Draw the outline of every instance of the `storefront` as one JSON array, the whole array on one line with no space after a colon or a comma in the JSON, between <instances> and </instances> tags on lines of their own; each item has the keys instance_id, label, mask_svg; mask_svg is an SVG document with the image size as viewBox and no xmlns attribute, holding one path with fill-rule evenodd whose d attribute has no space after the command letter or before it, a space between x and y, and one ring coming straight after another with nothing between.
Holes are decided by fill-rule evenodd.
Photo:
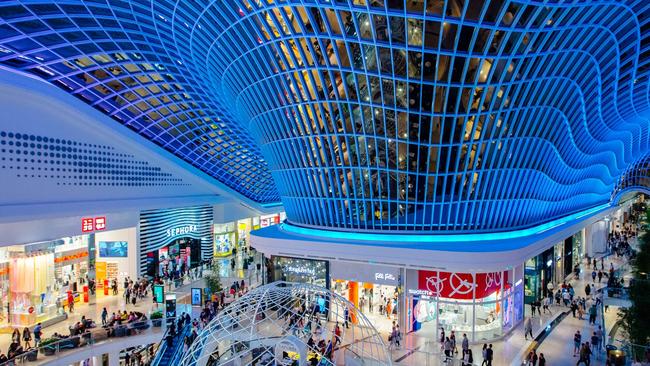
<instances>
[{"instance_id":1,"label":"storefront","mask_svg":"<svg viewBox=\"0 0 650 366\"><path fill-rule=\"evenodd\" d=\"M442 328L448 335L452 329L458 334L466 333L471 341L480 342L501 338L517 324L523 320L523 300L524 295L523 276L523 266L500 272L482 273L456 273L432 271L422 271L408 270L407 275L407 296L406 306L409 312L409 331L421 332L423 336L438 338Z\"/></svg>"},{"instance_id":2,"label":"storefront","mask_svg":"<svg viewBox=\"0 0 650 366\"><path fill-rule=\"evenodd\" d=\"M90 241L94 240L93 235L81 235L52 241L0 248L0 257L6 260L4 266L8 273L8 291L5 299L9 305L5 318L8 324L15 326L32 326L39 322L57 321L64 318L62 307L68 305L68 299L70 295L75 303L87 301L88 293L87 283L89 248Z\"/></svg>"},{"instance_id":3,"label":"storefront","mask_svg":"<svg viewBox=\"0 0 650 366\"><path fill-rule=\"evenodd\" d=\"M307 283L327 288L329 288L329 267L327 261L314 260L299 258L276 256L272 256L270 261L271 265L269 273L269 282L280 281L302 283Z\"/></svg>"},{"instance_id":4,"label":"storefront","mask_svg":"<svg viewBox=\"0 0 650 366\"><path fill-rule=\"evenodd\" d=\"M525 303L529 304L546 296L549 283L553 281L555 268L554 264L555 248L552 247L535 257L528 259L525 263L524 291L525 295Z\"/></svg>"},{"instance_id":5,"label":"storefront","mask_svg":"<svg viewBox=\"0 0 650 366\"><path fill-rule=\"evenodd\" d=\"M333 291L347 299L367 317L379 332L391 332L393 321L399 321L402 312L399 289L401 276L399 268L361 263L355 263L335 261L330 261L330 286Z\"/></svg>"},{"instance_id":6,"label":"storefront","mask_svg":"<svg viewBox=\"0 0 650 366\"><path fill-rule=\"evenodd\" d=\"M235 229L235 222L220 224L214 224L214 253L215 257L225 257L231 255L233 250L237 242L237 233Z\"/></svg>"},{"instance_id":7,"label":"storefront","mask_svg":"<svg viewBox=\"0 0 650 366\"><path fill-rule=\"evenodd\" d=\"M147 255L148 262L147 275L152 277L159 276L167 277L177 271L180 273L187 269L195 268L201 264L201 240L189 237L182 237L172 241L158 249L150 252Z\"/></svg>"},{"instance_id":8,"label":"storefront","mask_svg":"<svg viewBox=\"0 0 650 366\"><path fill-rule=\"evenodd\" d=\"M214 224L214 253L215 257L226 257L232 254L234 250L247 247L250 242L250 231L278 224L286 218L284 212L281 213L252 217L228 223Z\"/></svg>"},{"instance_id":9,"label":"storefront","mask_svg":"<svg viewBox=\"0 0 650 366\"><path fill-rule=\"evenodd\" d=\"M194 206L192 207L143 211L140 215L140 229L139 233L140 249L139 273L151 277L168 275L175 272L200 266L204 260L211 260L214 255L212 212L212 206Z\"/></svg>"},{"instance_id":10,"label":"storefront","mask_svg":"<svg viewBox=\"0 0 650 366\"><path fill-rule=\"evenodd\" d=\"M584 256L584 228L573 235L572 238L573 249L572 254L572 263L574 268L580 265L582 260Z\"/></svg>"},{"instance_id":11,"label":"storefront","mask_svg":"<svg viewBox=\"0 0 650 366\"><path fill-rule=\"evenodd\" d=\"M279 214L266 215L260 216L260 228L262 228L270 226L279 224L283 219L283 214L285 213L277 213Z\"/></svg>"},{"instance_id":12,"label":"storefront","mask_svg":"<svg viewBox=\"0 0 650 366\"><path fill-rule=\"evenodd\" d=\"M96 267L95 276L99 293L104 293L103 288L108 285L114 280L121 284L128 277L135 280L138 276L137 258L137 231L135 227L130 228L99 233L95 233L95 259Z\"/></svg>"}]
</instances>

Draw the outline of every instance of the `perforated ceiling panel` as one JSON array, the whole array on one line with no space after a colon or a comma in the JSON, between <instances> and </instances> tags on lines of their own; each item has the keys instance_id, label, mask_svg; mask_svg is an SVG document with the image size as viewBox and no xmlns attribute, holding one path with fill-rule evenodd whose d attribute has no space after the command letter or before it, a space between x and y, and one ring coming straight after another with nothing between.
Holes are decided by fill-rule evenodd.
<instances>
[{"instance_id":1,"label":"perforated ceiling panel","mask_svg":"<svg viewBox=\"0 0 650 366\"><path fill-rule=\"evenodd\" d=\"M179 178L146 161L138 159L133 155L117 151L113 146L104 145L37 135L9 132L0 130L0 156L2 169L13 171L16 177L23 180L36 179L46 179L55 181L56 185L71 186L153 187L174 186L190 186Z\"/></svg>"},{"instance_id":2,"label":"perforated ceiling panel","mask_svg":"<svg viewBox=\"0 0 650 366\"><path fill-rule=\"evenodd\" d=\"M208 1L134 0L124 1L4 1L0 6L1 63L38 75L67 90L255 200L266 203L278 198L265 163L245 127L249 128L269 164L290 221L303 225L355 230L496 231L527 227L607 202L626 167L648 151L650 5L646 0L542 2L538 1L410 0L398 1L364 0Z\"/></svg>"}]
</instances>

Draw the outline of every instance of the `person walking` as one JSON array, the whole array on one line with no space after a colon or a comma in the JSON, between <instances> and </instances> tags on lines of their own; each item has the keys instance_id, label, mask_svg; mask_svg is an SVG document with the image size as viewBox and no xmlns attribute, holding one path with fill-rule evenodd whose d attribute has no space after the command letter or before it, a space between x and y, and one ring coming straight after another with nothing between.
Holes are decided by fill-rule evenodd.
<instances>
[{"instance_id":1,"label":"person walking","mask_svg":"<svg viewBox=\"0 0 650 366\"><path fill-rule=\"evenodd\" d=\"M540 353L539 355L538 362L538 366L546 366L546 361L543 353Z\"/></svg>"},{"instance_id":2,"label":"person walking","mask_svg":"<svg viewBox=\"0 0 650 366\"><path fill-rule=\"evenodd\" d=\"M531 338L533 338L532 327L532 322L530 317L527 317L524 324L525 340L529 339L528 338L528 336L529 334Z\"/></svg>"},{"instance_id":3,"label":"person walking","mask_svg":"<svg viewBox=\"0 0 650 366\"><path fill-rule=\"evenodd\" d=\"M68 303L69 312L71 313L74 312L74 297L71 291L68 291L67 297Z\"/></svg>"},{"instance_id":4,"label":"person walking","mask_svg":"<svg viewBox=\"0 0 650 366\"><path fill-rule=\"evenodd\" d=\"M35 347L38 347L40 345L42 333L42 327L40 322L34 327L33 332L35 344Z\"/></svg>"},{"instance_id":5,"label":"person walking","mask_svg":"<svg viewBox=\"0 0 650 366\"><path fill-rule=\"evenodd\" d=\"M578 361L575 366L577 366L581 363L583 363L587 366L590 366L590 360L591 352L588 341L582 345L580 352L580 356Z\"/></svg>"},{"instance_id":6,"label":"person walking","mask_svg":"<svg viewBox=\"0 0 650 366\"><path fill-rule=\"evenodd\" d=\"M589 309L589 323L595 325L597 314L597 309L595 305L593 304L592 304Z\"/></svg>"},{"instance_id":7,"label":"person walking","mask_svg":"<svg viewBox=\"0 0 650 366\"><path fill-rule=\"evenodd\" d=\"M106 326L107 325L107 321L108 313L106 307L104 307L102 311L101 316L102 326Z\"/></svg>"},{"instance_id":8,"label":"person walking","mask_svg":"<svg viewBox=\"0 0 650 366\"><path fill-rule=\"evenodd\" d=\"M535 351L536 350L531 350L528 355L526 359L526 365L529 366L536 366L537 364L538 357Z\"/></svg>"},{"instance_id":9,"label":"person walking","mask_svg":"<svg viewBox=\"0 0 650 366\"><path fill-rule=\"evenodd\" d=\"M445 341L444 342L444 346L445 362L448 362L451 358L451 353L453 349L452 347L452 343L449 337L446 337Z\"/></svg>"},{"instance_id":10,"label":"person walking","mask_svg":"<svg viewBox=\"0 0 650 366\"><path fill-rule=\"evenodd\" d=\"M19 330L15 328L12 334L12 343L15 343L19 345L21 344L21 335Z\"/></svg>"},{"instance_id":11,"label":"person walking","mask_svg":"<svg viewBox=\"0 0 650 366\"><path fill-rule=\"evenodd\" d=\"M488 357L487 352L488 347L487 344L484 344L482 348L482 356L483 360L481 364L481 366L486 366L488 361L487 360Z\"/></svg>"},{"instance_id":12,"label":"person walking","mask_svg":"<svg viewBox=\"0 0 650 366\"><path fill-rule=\"evenodd\" d=\"M465 355L466 351L469 350L469 341L467 337L466 333L463 333L461 344L463 355Z\"/></svg>"},{"instance_id":13,"label":"person walking","mask_svg":"<svg viewBox=\"0 0 650 366\"><path fill-rule=\"evenodd\" d=\"M494 357L493 345L491 344L489 344L487 351L487 366L492 366L493 357Z\"/></svg>"},{"instance_id":14,"label":"person walking","mask_svg":"<svg viewBox=\"0 0 650 366\"><path fill-rule=\"evenodd\" d=\"M578 353L581 349L581 343L582 337L580 332L578 329L574 335L574 344L573 357L576 357Z\"/></svg>"},{"instance_id":15,"label":"person walking","mask_svg":"<svg viewBox=\"0 0 650 366\"><path fill-rule=\"evenodd\" d=\"M469 349L463 350L463 366L472 366L473 364L473 357L472 350L468 348Z\"/></svg>"},{"instance_id":16,"label":"person walking","mask_svg":"<svg viewBox=\"0 0 650 366\"><path fill-rule=\"evenodd\" d=\"M454 354L456 354L458 353L457 348L457 344L456 339L455 332L453 329L450 334L450 340L452 343L452 350Z\"/></svg>"},{"instance_id":17,"label":"person walking","mask_svg":"<svg viewBox=\"0 0 650 366\"><path fill-rule=\"evenodd\" d=\"M24 346L25 350L26 349L32 348L31 347L32 336L29 328L27 327L25 327L23 331L22 338L25 345Z\"/></svg>"}]
</instances>

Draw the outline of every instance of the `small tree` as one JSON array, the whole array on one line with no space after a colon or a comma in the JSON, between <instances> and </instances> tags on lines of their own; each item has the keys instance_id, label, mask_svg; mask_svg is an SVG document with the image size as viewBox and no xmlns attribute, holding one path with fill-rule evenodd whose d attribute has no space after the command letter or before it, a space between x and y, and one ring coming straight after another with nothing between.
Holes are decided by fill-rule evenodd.
<instances>
[{"instance_id":1,"label":"small tree","mask_svg":"<svg viewBox=\"0 0 650 366\"><path fill-rule=\"evenodd\" d=\"M212 268L211 273L204 275L206 286L209 290L211 294L215 294L220 292L223 288L222 287L220 273L220 264L218 260L214 260Z\"/></svg>"},{"instance_id":2,"label":"small tree","mask_svg":"<svg viewBox=\"0 0 650 366\"><path fill-rule=\"evenodd\" d=\"M647 345L650 341L650 313L648 310L650 307L650 280L647 279L650 272L650 233L644 233L638 238L639 250L633 263L633 270L634 278L631 282L629 289L629 294L631 305L629 308L622 308L619 312L622 322L623 327L627 333L628 339L630 343L643 346ZM643 349L633 349L633 352L638 356L643 353ZM650 218L650 211L645 214Z\"/></svg>"}]
</instances>

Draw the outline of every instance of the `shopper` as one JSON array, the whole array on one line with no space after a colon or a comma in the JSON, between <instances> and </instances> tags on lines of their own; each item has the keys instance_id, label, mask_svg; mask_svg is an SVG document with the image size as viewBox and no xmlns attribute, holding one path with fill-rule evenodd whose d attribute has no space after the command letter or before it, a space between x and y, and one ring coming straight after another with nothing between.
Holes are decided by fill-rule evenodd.
<instances>
[{"instance_id":1,"label":"shopper","mask_svg":"<svg viewBox=\"0 0 650 366\"><path fill-rule=\"evenodd\" d=\"M27 327L25 327L23 331L22 338L25 345L24 346L25 349L31 348L31 344L32 336L29 328Z\"/></svg>"},{"instance_id":2,"label":"shopper","mask_svg":"<svg viewBox=\"0 0 650 366\"><path fill-rule=\"evenodd\" d=\"M574 335L574 345L573 356L576 357L578 353L581 349L581 343L582 337L580 332L578 329Z\"/></svg>"},{"instance_id":3,"label":"shopper","mask_svg":"<svg viewBox=\"0 0 650 366\"><path fill-rule=\"evenodd\" d=\"M540 353L539 355L538 362L538 366L546 366L546 361L543 353Z\"/></svg>"},{"instance_id":4,"label":"shopper","mask_svg":"<svg viewBox=\"0 0 650 366\"><path fill-rule=\"evenodd\" d=\"M487 366L492 366L493 356L494 358L493 345L491 344L489 344L487 351Z\"/></svg>"},{"instance_id":5,"label":"shopper","mask_svg":"<svg viewBox=\"0 0 650 366\"><path fill-rule=\"evenodd\" d=\"M472 350L468 348L468 349L463 350L463 366L472 366L474 361L473 362L473 357Z\"/></svg>"},{"instance_id":6,"label":"shopper","mask_svg":"<svg viewBox=\"0 0 650 366\"><path fill-rule=\"evenodd\" d=\"M19 344L21 343L21 335L19 330L15 328L12 334L12 343L16 343Z\"/></svg>"},{"instance_id":7,"label":"shopper","mask_svg":"<svg viewBox=\"0 0 650 366\"><path fill-rule=\"evenodd\" d=\"M444 346L445 362L449 361L451 358L451 353L453 349L452 347L452 343L449 337L446 337L445 341L444 342Z\"/></svg>"},{"instance_id":8,"label":"shopper","mask_svg":"<svg viewBox=\"0 0 650 366\"><path fill-rule=\"evenodd\" d=\"M538 358L537 354L536 354L535 350L531 350L527 356L526 359L526 366L536 366Z\"/></svg>"},{"instance_id":9,"label":"shopper","mask_svg":"<svg viewBox=\"0 0 650 366\"><path fill-rule=\"evenodd\" d=\"M488 347L487 344L484 344L482 348L482 356L483 360L481 366L483 366L487 365L488 361L488 359L487 361L488 355L487 351Z\"/></svg>"},{"instance_id":10,"label":"shopper","mask_svg":"<svg viewBox=\"0 0 650 366\"><path fill-rule=\"evenodd\" d=\"M461 346L463 353L464 356L465 352L466 351L469 349L469 341L465 332L463 335Z\"/></svg>"},{"instance_id":11,"label":"shopper","mask_svg":"<svg viewBox=\"0 0 650 366\"><path fill-rule=\"evenodd\" d=\"M68 303L69 312L71 313L74 312L74 297L71 291L68 291L67 297Z\"/></svg>"},{"instance_id":12,"label":"shopper","mask_svg":"<svg viewBox=\"0 0 650 366\"><path fill-rule=\"evenodd\" d=\"M450 339L452 346L453 353L457 354L458 353L455 332L456 331L452 330L449 339L450 337Z\"/></svg>"},{"instance_id":13,"label":"shopper","mask_svg":"<svg viewBox=\"0 0 650 366\"><path fill-rule=\"evenodd\" d=\"M525 340L529 339L528 338L528 336L529 334L531 338L535 338L533 337L532 328L532 322L530 317L527 317L524 324Z\"/></svg>"},{"instance_id":14,"label":"shopper","mask_svg":"<svg viewBox=\"0 0 650 366\"><path fill-rule=\"evenodd\" d=\"M579 356L581 356L576 364L576 366L578 366L580 363L584 363L586 366L590 366L590 360L591 352L588 341L582 345Z\"/></svg>"},{"instance_id":15,"label":"shopper","mask_svg":"<svg viewBox=\"0 0 650 366\"><path fill-rule=\"evenodd\" d=\"M108 313L106 307L104 307L101 314L102 326L106 326L107 324L107 319Z\"/></svg>"},{"instance_id":16,"label":"shopper","mask_svg":"<svg viewBox=\"0 0 650 366\"><path fill-rule=\"evenodd\" d=\"M35 347L37 347L40 345L42 333L42 327L40 322L34 327L33 332L35 343Z\"/></svg>"}]
</instances>

